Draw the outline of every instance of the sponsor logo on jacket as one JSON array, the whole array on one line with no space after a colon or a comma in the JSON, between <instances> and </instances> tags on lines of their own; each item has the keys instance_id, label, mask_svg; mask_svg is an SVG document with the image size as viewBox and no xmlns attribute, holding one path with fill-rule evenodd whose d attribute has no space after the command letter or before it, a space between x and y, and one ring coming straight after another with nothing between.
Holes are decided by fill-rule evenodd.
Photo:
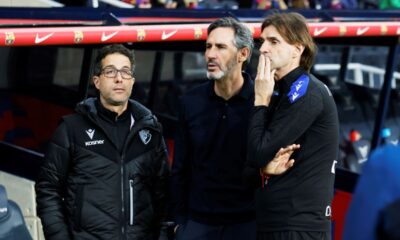
<instances>
[{"instance_id":1,"label":"sponsor logo on jacket","mask_svg":"<svg viewBox=\"0 0 400 240\"><path fill-rule=\"evenodd\" d=\"M90 146L95 145L104 144L104 140L92 140L94 136L95 132L95 130L93 129L88 129L85 131L86 133L92 141L87 141L85 142L85 146Z\"/></svg>"}]
</instances>

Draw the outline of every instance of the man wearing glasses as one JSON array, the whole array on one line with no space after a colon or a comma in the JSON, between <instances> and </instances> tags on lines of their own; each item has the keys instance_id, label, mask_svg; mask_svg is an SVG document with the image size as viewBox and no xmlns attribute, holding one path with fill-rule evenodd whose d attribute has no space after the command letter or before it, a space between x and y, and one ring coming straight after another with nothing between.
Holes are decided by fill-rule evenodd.
<instances>
[{"instance_id":1,"label":"man wearing glasses","mask_svg":"<svg viewBox=\"0 0 400 240\"><path fill-rule=\"evenodd\" d=\"M136 101L129 99L134 82L133 73L135 64L133 52L121 45L112 45L101 48L96 59L93 80L100 97L86 99L77 105L75 114L64 117L49 144L39 178L36 185L38 213L42 221L46 239L158 239L161 222L165 218L168 168L167 167L167 155L160 124L150 111Z\"/></svg>"}]
</instances>

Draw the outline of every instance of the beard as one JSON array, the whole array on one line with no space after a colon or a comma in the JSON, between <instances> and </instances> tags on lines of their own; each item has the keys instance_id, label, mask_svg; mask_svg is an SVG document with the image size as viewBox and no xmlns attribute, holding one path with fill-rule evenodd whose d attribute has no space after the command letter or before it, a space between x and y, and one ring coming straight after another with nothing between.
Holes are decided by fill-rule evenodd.
<instances>
[{"instance_id":1,"label":"beard","mask_svg":"<svg viewBox=\"0 0 400 240\"><path fill-rule=\"evenodd\" d=\"M218 81L222 79L231 73L237 63L236 62L234 58L227 63L227 64L226 68L222 69L216 73L212 73L208 71L207 72L207 78L210 80Z\"/></svg>"}]
</instances>

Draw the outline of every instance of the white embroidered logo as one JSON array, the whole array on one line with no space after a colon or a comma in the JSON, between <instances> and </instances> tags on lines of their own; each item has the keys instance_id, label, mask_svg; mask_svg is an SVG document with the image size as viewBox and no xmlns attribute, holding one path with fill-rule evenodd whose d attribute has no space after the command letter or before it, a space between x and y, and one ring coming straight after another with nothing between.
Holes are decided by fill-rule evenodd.
<instances>
[{"instance_id":1,"label":"white embroidered logo","mask_svg":"<svg viewBox=\"0 0 400 240\"><path fill-rule=\"evenodd\" d=\"M89 129L87 130L86 131L86 132L88 135L90 139L94 139L93 138L95 131L94 129Z\"/></svg>"},{"instance_id":2,"label":"white embroidered logo","mask_svg":"<svg viewBox=\"0 0 400 240\"><path fill-rule=\"evenodd\" d=\"M86 132L90 139L94 141L87 141L85 142L85 146L90 146L95 145L104 144L104 140L93 140L94 135L95 131L94 129L87 129Z\"/></svg>"},{"instance_id":3,"label":"white embroidered logo","mask_svg":"<svg viewBox=\"0 0 400 240\"><path fill-rule=\"evenodd\" d=\"M295 87L297 92L298 90L299 92L299 90L302 86L303 85L303 81L299 81L296 85Z\"/></svg>"},{"instance_id":4,"label":"white embroidered logo","mask_svg":"<svg viewBox=\"0 0 400 240\"><path fill-rule=\"evenodd\" d=\"M295 92L294 92L292 96L292 101L296 101L295 100L299 95L299 93Z\"/></svg>"},{"instance_id":5,"label":"white embroidered logo","mask_svg":"<svg viewBox=\"0 0 400 240\"><path fill-rule=\"evenodd\" d=\"M145 129L144 129L140 131L139 130L139 135L142 142L146 145L150 142L152 136L149 130Z\"/></svg>"},{"instance_id":6,"label":"white embroidered logo","mask_svg":"<svg viewBox=\"0 0 400 240\"><path fill-rule=\"evenodd\" d=\"M0 208L0 213L5 213L9 210L5 207L4 208Z\"/></svg>"}]
</instances>

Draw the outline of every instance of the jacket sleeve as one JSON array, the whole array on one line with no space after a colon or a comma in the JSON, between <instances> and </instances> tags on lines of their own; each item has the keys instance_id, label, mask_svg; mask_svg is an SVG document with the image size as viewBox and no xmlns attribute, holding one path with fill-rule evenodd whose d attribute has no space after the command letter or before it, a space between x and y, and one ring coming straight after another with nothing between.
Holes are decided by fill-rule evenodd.
<instances>
[{"instance_id":1,"label":"jacket sleeve","mask_svg":"<svg viewBox=\"0 0 400 240\"><path fill-rule=\"evenodd\" d=\"M188 130L187 125L185 119L185 109L182 101L181 104L179 114L179 120L175 137L174 146L174 158L171 171L171 205L172 215L174 220L176 224L183 224L187 221L187 217L188 199L190 171L190 162L189 158L190 146L188 135Z\"/></svg>"},{"instance_id":2,"label":"jacket sleeve","mask_svg":"<svg viewBox=\"0 0 400 240\"><path fill-rule=\"evenodd\" d=\"M286 99L281 100L279 107L273 114L269 107L261 106L254 107L253 111L250 118L248 137L248 150L247 165L254 168L259 168L263 167L272 160L278 150L282 147L295 143L299 143L298 140L312 124L318 116L322 110L322 98L315 94L310 94L310 96L305 96L293 103L290 102L287 96L282 96Z\"/></svg>"},{"instance_id":3,"label":"jacket sleeve","mask_svg":"<svg viewBox=\"0 0 400 240\"><path fill-rule=\"evenodd\" d=\"M67 129L65 123L61 123L54 135L49 145L45 155L44 162L41 168L39 176L35 186L36 192L38 214L41 219L45 236L47 240L60 239L71 239L67 224L67 220L65 214L65 206L63 201L70 158L69 149L69 143Z\"/></svg>"},{"instance_id":4,"label":"jacket sleeve","mask_svg":"<svg viewBox=\"0 0 400 240\"><path fill-rule=\"evenodd\" d=\"M168 158L166 146L163 138L161 136L160 141L158 148L158 160L157 173L154 186L155 208L155 213L156 213L154 221L154 225L157 229L156 232L159 233L161 229L162 222L166 220L167 214L168 188L168 181L169 173L168 162Z\"/></svg>"}]
</instances>

